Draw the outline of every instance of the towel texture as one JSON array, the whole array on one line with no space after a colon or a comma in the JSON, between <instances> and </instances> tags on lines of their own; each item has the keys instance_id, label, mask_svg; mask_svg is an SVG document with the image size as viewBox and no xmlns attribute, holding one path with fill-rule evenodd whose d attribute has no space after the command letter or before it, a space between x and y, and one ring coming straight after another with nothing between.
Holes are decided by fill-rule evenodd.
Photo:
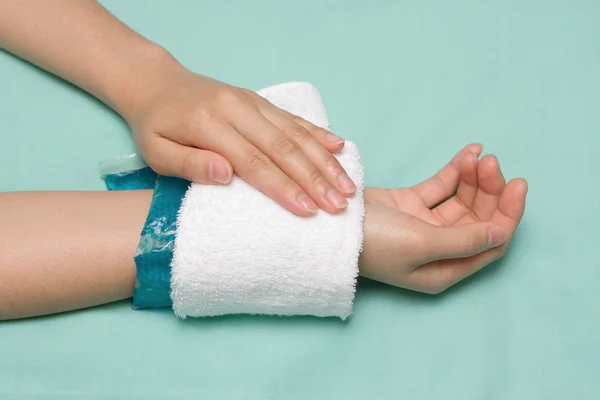
<instances>
[{"instance_id":1,"label":"towel texture","mask_svg":"<svg viewBox=\"0 0 600 400\"><path fill-rule=\"evenodd\" d=\"M358 260L363 238L363 169L356 146L348 141L337 157L357 186L357 192L349 201L347 209L340 215L330 215L321 211L315 217L307 218L295 216L237 176L228 187L192 184L183 200L178 219L178 227L172 264L171 285L171 297L175 314L183 318L243 313L258 314L334 316L344 319L351 314L358 268ZM265 89L259 93L277 106L302 117L321 127L328 128L329 124L322 100L314 87L305 83L288 83Z\"/></svg>"}]
</instances>

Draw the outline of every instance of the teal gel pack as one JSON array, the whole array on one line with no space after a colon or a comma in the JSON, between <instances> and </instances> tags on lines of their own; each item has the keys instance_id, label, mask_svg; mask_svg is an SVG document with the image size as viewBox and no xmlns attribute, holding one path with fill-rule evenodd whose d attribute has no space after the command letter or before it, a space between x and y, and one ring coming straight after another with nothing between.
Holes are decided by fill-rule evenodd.
<instances>
[{"instance_id":1,"label":"teal gel pack","mask_svg":"<svg viewBox=\"0 0 600 400\"><path fill-rule=\"evenodd\" d=\"M101 175L106 185L108 190L133 190L154 189L150 210L142 230L140 240L134 258L136 266L136 280L132 305L134 309L172 306L170 291L171 264L176 234L176 227L177 215L184 196L190 185L189 181L157 174L143 162L139 156L133 155L109 161L100 165Z\"/></svg>"}]
</instances>

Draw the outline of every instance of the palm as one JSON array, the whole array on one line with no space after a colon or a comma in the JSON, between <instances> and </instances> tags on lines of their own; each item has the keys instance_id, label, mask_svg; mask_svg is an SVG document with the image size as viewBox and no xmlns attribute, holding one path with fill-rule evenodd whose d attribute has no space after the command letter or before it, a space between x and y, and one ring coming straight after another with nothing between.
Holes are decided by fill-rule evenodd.
<instances>
[{"instance_id":1,"label":"palm","mask_svg":"<svg viewBox=\"0 0 600 400\"><path fill-rule=\"evenodd\" d=\"M468 146L460 152L441 170L432 178L410 188L396 189L368 188L364 194L366 204L378 204L393 208L398 211L409 214L427 223L438 226L452 226L463 225L475 222L489 221L504 228L510 237L516 228L522 215L527 185L522 179L516 179L506 184L495 156L487 155L477 162L477 158L483 149L480 145L474 144Z\"/></svg>"}]
</instances>

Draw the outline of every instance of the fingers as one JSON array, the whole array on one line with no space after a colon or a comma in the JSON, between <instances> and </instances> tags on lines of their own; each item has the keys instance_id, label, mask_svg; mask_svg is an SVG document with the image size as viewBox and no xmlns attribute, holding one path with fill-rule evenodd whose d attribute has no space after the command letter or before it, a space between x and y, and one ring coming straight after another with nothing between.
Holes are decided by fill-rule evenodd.
<instances>
[{"instance_id":1,"label":"fingers","mask_svg":"<svg viewBox=\"0 0 600 400\"><path fill-rule=\"evenodd\" d=\"M481 144L471 144L466 147L456 154L454 158L443 168L431 178L414 186L412 189L419 195L427 207L431 208L438 204L452 195L456 189L460 179L460 162L464 155L471 152L478 156L481 154L482 148Z\"/></svg>"},{"instance_id":2,"label":"fingers","mask_svg":"<svg viewBox=\"0 0 600 400\"><path fill-rule=\"evenodd\" d=\"M487 223L475 223L456 227L436 227L436 232L430 236L435 243L428 251L429 261L415 269L410 276L410 283L417 290L432 294L439 293L482 268L502 256L504 250L502 245L508 238L507 232L501 227Z\"/></svg>"},{"instance_id":3,"label":"fingers","mask_svg":"<svg viewBox=\"0 0 600 400\"><path fill-rule=\"evenodd\" d=\"M233 172L231 166L227 160L221 156L213 152L185 146L173 142L163 137L157 135L154 139L157 143L153 147L153 153L146 155L147 160L153 167L156 172L162 175L180 177L193 182L207 184L225 185L231 182Z\"/></svg>"},{"instance_id":4,"label":"fingers","mask_svg":"<svg viewBox=\"0 0 600 400\"><path fill-rule=\"evenodd\" d=\"M492 216L491 221L492 222L504 227L510 234L515 231L524 213L526 196L528 191L528 184L524 179L518 178L512 180L507 184L502 193L499 200L497 209Z\"/></svg>"},{"instance_id":5,"label":"fingers","mask_svg":"<svg viewBox=\"0 0 600 400\"><path fill-rule=\"evenodd\" d=\"M478 155L472 152L466 154L461 163L461 180L457 190L456 197L464 207L468 208L471 207L474 202L476 196L478 185Z\"/></svg>"},{"instance_id":6,"label":"fingers","mask_svg":"<svg viewBox=\"0 0 600 400\"><path fill-rule=\"evenodd\" d=\"M268 119L281 129L282 127L271 118L274 113L278 114L286 120L291 121L303 127L330 152L338 152L343 148L345 143L343 139L324 128L319 127L300 117L290 113L276 106L261 96L251 91L249 95L258 103L258 107L266 118ZM270 115L266 115L265 111Z\"/></svg>"},{"instance_id":7,"label":"fingers","mask_svg":"<svg viewBox=\"0 0 600 400\"><path fill-rule=\"evenodd\" d=\"M291 120L307 129L315 139L325 147L328 151L333 152L337 152L341 150L344 146L345 142L342 138L323 128L317 126L307 121L300 117L291 114L284 111L288 116Z\"/></svg>"},{"instance_id":8,"label":"fingers","mask_svg":"<svg viewBox=\"0 0 600 400\"><path fill-rule=\"evenodd\" d=\"M499 246L507 239L507 235L505 231L502 227L488 223L475 223L467 225L446 227L440 227L432 226L430 231L427 235L428 241L424 263L437 260L469 257L487 250L493 247Z\"/></svg>"},{"instance_id":9,"label":"fingers","mask_svg":"<svg viewBox=\"0 0 600 400\"><path fill-rule=\"evenodd\" d=\"M295 214L303 216L309 216L314 214L318 211L318 207L308 194L296 182L291 179L268 157L259 149L242 137L236 129L224 122L220 122L219 130L203 138L207 146L230 160L235 172L255 187L284 207ZM217 120L212 123L217 125Z\"/></svg>"},{"instance_id":10,"label":"fingers","mask_svg":"<svg viewBox=\"0 0 600 400\"><path fill-rule=\"evenodd\" d=\"M346 196L352 195L356 191L356 187L344 170L340 163L318 139L317 136L320 136L323 142L327 142L330 135L336 138L337 143L343 145L343 140L323 129L317 127L300 118L292 116L289 118L270 109L264 109L260 111L270 122L276 126L290 138L295 141L306 156L321 172L326 179L339 191Z\"/></svg>"},{"instance_id":11,"label":"fingers","mask_svg":"<svg viewBox=\"0 0 600 400\"><path fill-rule=\"evenodd\" d=\"M265 159L272 161L265 168L281 170L288 180L287 187L293 182L297 183L320 208L330 213L337 213L344 209L348 204L344 196L329 181L324 174L307 156L298 143L304 142L303 146L309 146L310 141L314 140L304 128L298 125L291 127L287 134L280 130L255 109L249 109L243 118L232 118L233 126L239 133L262 153ZM323 149L328 158L321 161L327 165L328 176L345 174L337 162L331 161L332 155Z\"/></svg>"},{"instance_id":12,"label":"fingers","mask_svg":"<svg viewBox=\"0 0 600 400\"><path fill-rule=\"evenodd\" d=\"M186 140L193 146L199 146L200 139L206 147L213 149L216 153L182 145L159 136L160 141L153 146L152 163L154 169L159 173L164 175L181 177L199 183L214 183L221 175L219 161L232 160L226 165L231 171L231 167L244 179L288 210L300 216L307 216L314 215L318 210L317 206L301 187L287 177L268 157L238 134L238 132L225 122L213 120L213 130L202 136L189 133ZM223 184L229 183L232 179L229 171L229 178L226 183L223 178ZM197 155L207 156L202 158Z\"/></svg>"},{"instance_id":13,"label":"fingers","mask_svg":"<svg viewBox=\"0 0 600 400\"><path fill-rule=\"evenodd\" d=\"M476 196L478 185L478 177L477 172L478 168L477 161L477 156L471 152L467 152L463 157L460 163L460 181L456 195L447 200L432 210L435 215L437 215L444 225L453 225L465 215L471 212L471 208L474 202Z\"/></svg>"},{"instance_id":14,"label":"fingers","mask_svg":"<svg viewBox=\"0 0 600 400\"><path fill-rule=\"evenodd\" d=\"M486 155L480 160L478 170L478 180L479 186L474 203L472 208L475 215L480 219L485 221L489 220L498 206L499 200L505 185L505 180L501 172L497 158L492 155Z\"/></svg>"},{"instance_id":15,"label":"fingers","mask_svg":"<svg viewBox=\"0 0 600 400\"><path fill-rule=\"evenodd\" d=\"M410 277L412 286L418 290L430 293L438 293L464 279L502 257L506 251L525 210L525 201L528 188L527 182L522 179L514 179L509 182L503 190L499 200L498 208L494 213L489 223L470 224L457 227L460 231L454 231L450 228L438 228L438 249L431 252L436 257L430 262L415 269ZM485 232L487 228L492 243L486 250L484 242ZM501 235L494 233L494 227L500 228L504 233L504 241L501 240Z\"/></svg>"},{"instance_id":16,"label":"fingers","mask_svg":"<svg viewBox=\"0 0 600 400\"><path fill-rule=\"evenodd\" d=\"M425 293L436 294L445 290L502 257L505 251L505 246L499 246L465 259L448 259L431 262L416 269L411 278L411 283L415 290L421 291Z\"/></svg>"}]
</instances>

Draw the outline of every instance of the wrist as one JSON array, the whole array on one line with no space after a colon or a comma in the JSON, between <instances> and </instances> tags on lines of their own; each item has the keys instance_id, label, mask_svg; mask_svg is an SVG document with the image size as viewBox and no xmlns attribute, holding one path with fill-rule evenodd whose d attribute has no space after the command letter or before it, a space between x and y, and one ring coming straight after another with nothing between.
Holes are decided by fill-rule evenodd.
<instances>
[{"instance_id":1,"label":"wrist","mask_svg":"<svg viewBox=\"0 0 600 400\"><path fill-rule=\"evenodd\" d=\"M102 89L101 97L103 101L117 112L130 124L142 108L162 90L166 81L166 77L174 71L185 68L165 49L151 42L147 42L141 45L137 44L132 48L118 73L114 74L114 79L110 79Z\"/></svg>"}]
</instances>

